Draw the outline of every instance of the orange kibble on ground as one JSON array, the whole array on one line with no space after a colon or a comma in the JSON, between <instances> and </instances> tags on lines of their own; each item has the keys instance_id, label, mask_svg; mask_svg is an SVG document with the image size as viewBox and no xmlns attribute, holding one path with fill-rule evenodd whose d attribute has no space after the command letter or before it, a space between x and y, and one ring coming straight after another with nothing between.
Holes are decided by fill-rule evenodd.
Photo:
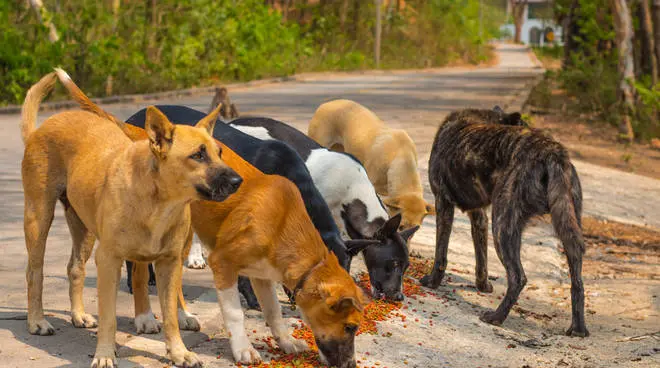
<instances>
[{"instance_id":1,"label":"orange kibble on ground","mask_svg":"<svg viewBox=\"0 0 660 368\"><path fill-rule=\"evenodd\" d=\"M313 334L310 328L302 323L294 329L292 337L306 341L312 350L301 354L285 354L275 346L273 340L269 337L262 340L268 347L267 351L276 356L268 363L262 363L255 368L282 368L287 367L304 368L323 367L319 359L318 351ZM363 318L358 330L357 335L365 333L375 335L379 334L376 322L389 320L394 317L399 317L403 323L408 318L398 310L409 309L398 302L389 302L381 300L373 300L364 307ZM429 295L410 278L417 280L431 271L431 261L411 257L409 269L405 274L410 277L404 278L403 291L405 296L415 300L417 296ZM367 273L361 273L358 277L358 285L368 291L370 287L369 277ZM387 333L382 335L389 337L392 333ZM364 355L371 355L368 351ZM404 323L403 327L408 328Z\"/></svg>"}]
</instances>

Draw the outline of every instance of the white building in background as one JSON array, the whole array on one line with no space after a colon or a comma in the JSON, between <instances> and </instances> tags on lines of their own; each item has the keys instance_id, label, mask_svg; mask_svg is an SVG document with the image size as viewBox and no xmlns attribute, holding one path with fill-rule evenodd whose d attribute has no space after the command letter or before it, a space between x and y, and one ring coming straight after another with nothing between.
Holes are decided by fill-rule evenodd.
<instances>
[{"instance_id":1,"label":"white building in background","mask_svg":"<svg viewBox=\"0 0 660 368\"><path fill-rule=\"evenodd\" d=\"M521 42L525 44L542 46L555 43L562 44L562 28L554 22L552 15L553 0L527 0L523 14L523 23L521 31ZM508 24L503 27L512 38L515 33L515 28L514 24ZM512 13L510 1L507 1L507 13L510 17Z\"/></svg>"}]
</instances>

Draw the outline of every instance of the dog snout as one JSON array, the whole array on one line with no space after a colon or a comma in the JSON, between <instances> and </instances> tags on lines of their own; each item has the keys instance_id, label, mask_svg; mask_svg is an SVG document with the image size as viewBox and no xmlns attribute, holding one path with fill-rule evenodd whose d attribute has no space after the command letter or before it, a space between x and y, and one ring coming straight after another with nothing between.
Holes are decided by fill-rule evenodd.
<instances>
[{"instance_id":1,"label":"dog snout","mask_svg":"<svg viewBox=\"0 0 660 368\"><path fill-rule=\"evenodd\" d=\"M398 291L398 292L391 294L388 295L388 299L392 300L393 301L402 301L404 300L404 296L402 292Z\"/></svg>"},{"instance_id":2,"label":"dog snout","mask_svg":"<svg viewBox=\"0 0 660 368\"><path fill-rule=\"evenodd\" d=\"M327 366L341 368L357 368L354 351L354 335L351 336L343 340L324 340L316 339L317 345L319 348L320 353L325 359Z\"/></svg>"},{"instance_id":3,"label":"dog snout","mask_svg":"<svg viewBox=\"0 0 660 368\"><path fill-rule=\"evenodd\" d=\"M215 201L223 201L231 194L237 191L244 180L232 169L223 165L223 166L208 167L207 172L207 183L211 194L209 199Z\"/></svg>"},{"instance_id":4,"label":"dog snout","mask_svg":"<svg viewBox=\"0 0 660 368\"><path fill-rule=\"evenodd\" d=\"M229 183L234 193L239 188L243 181L243 180L240 176L236 175L229 179Z\"/></svg>"}]
</instances>

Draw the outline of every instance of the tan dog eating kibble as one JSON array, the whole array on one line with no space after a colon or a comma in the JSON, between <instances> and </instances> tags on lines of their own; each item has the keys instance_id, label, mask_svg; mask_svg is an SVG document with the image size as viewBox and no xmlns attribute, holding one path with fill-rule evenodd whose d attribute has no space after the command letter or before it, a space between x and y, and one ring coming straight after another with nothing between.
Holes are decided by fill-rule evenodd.
<instances>
[{"instance_id":1,"label":"tan dog eating kibble","mask_svg":"<svg viewBox=\"0 0 660 368\"><path fill-rule=\"evenodd\" d=\"M27 270L28 294L28 329L31 334L52 335L55 329L44 318L42 301L44 253L47 237L57 200L62 202L73 241L73 251L68 267L73 324L77 327L93 327L97 324L92 316L84 312L82 298L85 275L84 265L91 253L95 238L100 241L95 256L98 272L98 341L92 367L115 367L116 297L121 267L125 259L155 263L158 290L163 314L166 346L170 358L176 365L201 366L198 356L186 349L178 331L177 308L177 294L180 289L183 246L190 237L190 201L198 200L222 201L237 190L243 179L220 159L220 149L210 135L218 113L217 109L194 127L174 127L158 109L149 107L146 130L149 139L134 143L111 120L87 111L71 111L59 113L49 118L37 129L36 117L40 102L52 88L58 77L64 84L73 83L64 71L58 70L43 78L28 91L22 110L22 133L25 144L22 174L25 197L25 236L29 259Z\"/></svg>"},{"instance_id":2,"label":"tan dog eating kibble","mask_svg":"<svg viewBox=\"0 0 660 368\"><path fill-rule=\"evenodd\" d=\"M372 111L353 101L347 100L334 100L321 105L314 114L308 129L308 135L322 145L332 149L344 151L357 157L363 164L370 180L380 195L386 196L382 201L388 207L392 215L400 212L402 216L400 228L405 229L421 224L425 216L435 213L434 207L424 200L420 176L417 170L417 155L415 144L404 130L388 128Z\"/></svg>"}]
</instances>

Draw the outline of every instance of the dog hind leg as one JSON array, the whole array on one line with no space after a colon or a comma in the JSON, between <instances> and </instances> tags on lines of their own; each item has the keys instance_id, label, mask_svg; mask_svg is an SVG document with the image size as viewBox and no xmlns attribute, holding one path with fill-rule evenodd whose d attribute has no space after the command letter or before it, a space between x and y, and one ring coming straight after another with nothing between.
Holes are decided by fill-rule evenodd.
<instances>
[{"instance_id":1,"label":"dog hind leg","mask_svg":"<svg viewBox=\"0 0 660 368\"><path fill-rule=\"evenodd\" d=\"M475 265L476 283L477 289L482 292L489 293L493 292L493 287L488 278L487 251L488 218L485 209L478 209L467 212L470 219L472 237L475 249L475 253L476 267Z\"/></svg>"},{"instance_id":2,"label":"dog hind leg","mask_svg":"<svg viewBox=\"0 0 660 368\"><path fill-rule=\"evenodd\" d=\"M556 170L551 175L551 183L548 193L553 226L558 237L562 243L567 257L571 281L572 321L570 328L566 331L566 335L584 337L589 336L585 321L584 310L584 288L581 274L582 270L582 259L585 249L584 240L582 235L581 224L582 197L580 183L575 169L571 166L571 174L566 170L558 170L556 166L549 168Z\"/></svg>"},{"instance_id":3,"label":"dog hind leg","mask_svg":"<svg viewBox=\"0 0 660 368\"><path fill-rule=\"evenodd\" d=\"M134 322L138 334L142 333L149 334L155 334L161 332L161 325L156 319L152 311L150 303L148 283L149 273L148 268L149 264L145 262L132 262L132 270L128 271L132 274L132 284L134 303L135 317Z\"/></svg>"},{"instance_id":4,"label":"dog hind leg","mask_svg":"<svg viewBox=\"0 0 660 368\"><path fill-rule=\"evenodd\" d=\"M26 244L28 255L28 263L26 271L28 302L28 314L27 321L29 333L36 335L52 335L55 331L51 324L44 318L42 297L43 291L43 269L46 241L53 218L57 199L53 189L34 187L24 185L25 195L24 220L24 228ZM23 182L38 182L24 173Z\"/></svg>"},{"instance_id":5,"label":"dog hind leg","mask_svg":"<svg viewBox=\"0 0 660 368\"><path fill-rule=\"evenodd\" d=\"M201 327L200 323L196 316L188 312L186 303L184 298L183 291L181 286L178 292L178 299L179 301L177 314L178 316L179 328L182 330L199 331ZM185 243L182 252L182 260L188 257L191 247L193 243L193 232L192 227L189 232Z\"/></svg>"},{"instance_id":6,"label":"dog hind leg","mask_svg":"<svg viewBox=\"0 0 660 368\"><path fill-rule=\"evenodd\" d=\"M180 334L179 328L177 308L177 302L178 294L181 289L182 273L183 268L181 254L176 254L176 257L161 257L155 260L155 267L159 300L163 317L163 327L168 355L175 365L189 367L201 367L201 362L196 354L188 350L184 344Z\"/></svg>"},{"instance_id":7,"label":"dog hind leg","mask_svg":"<svg viewBox=\"0 0 660 368\"><path fill-rule=\"evenodd\" d=\"M449 239L451 233L454 215L454 205L448 201L442 193L435 194L436 200L436 239L435 260L431 274L424 276L420 281L423 286L434 288L440 286L441 282L444 277L447 266L447 255Z\"/></svg>"},{"instance_id":8,"label":"dog hind leg","mask_svg":"<svg viewBox=\"0 0 660 368\"><path fill-rule=\"evenodd\" d=\"M530 216L521 213L522 204L514 200L511 195L508 193L500 196L495 196L492 209L493 229L493 234L496 248L507 274L507 290L504 298L496 310L485 312L480 319L485 322L496 325L501 325L508 315L512 307L518 299L520 293L524 287L527 281L521 262L520 253L522 232Z\"/></svg>"},{"instance_id":9,"label":"dog hind leg","mask_svg":"<svg viewBox=\"0 0 660 368\"><path fill-rule=\"evenodd\" d=\"M87 228L83 223L73 208L69 206L65 210L65 215L72 238L73 247L70 259L67 268L67 272L69 280L69 291L71 306L71 316L73 325L78 328L89 328L97 326L97 321L92 315L85 313L83 299L83 293L85 277L85 266L92 252L96 238Z\"/></svg>"},{"instance_id":10,"label":"dog hind leg","mask_svg":"<svg viewBox=\"0 0 660 368\"><path fill-rule=\"evenodd\" d=\"M280 305L275 288L275 283L269 280L250 278L257 298L262 308L265 320L271 330L271 332L281 349L287 354L298 353L309 350L308 344L304 341L293 338L289 333L286 327L283 319Z\"/></svg>"}]
</instances>

